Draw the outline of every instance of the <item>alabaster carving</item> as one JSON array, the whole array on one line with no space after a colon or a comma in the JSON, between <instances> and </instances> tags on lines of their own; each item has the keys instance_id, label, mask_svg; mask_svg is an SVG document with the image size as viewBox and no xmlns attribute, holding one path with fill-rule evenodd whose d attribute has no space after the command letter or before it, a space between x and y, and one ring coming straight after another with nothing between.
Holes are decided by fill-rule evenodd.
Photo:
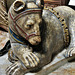
<instances>
[{"instance_id":1,"label":"alabaster carving","mask_svg":"<svg viewBox=\"0 0 75 75\"><path fill-rule=\"evenodd\" d=\"M23 75L28 72L30 71L34 71L34 72L41 69L44 66L50 63L52 59L52 56L58 53L64 49L66 48L65 58L71 56L75 54L75 11L72 9L66 6L61 6L53 8L45 7L43 9L41 2L41 0L13 0L9 3L8 3L9 1L7 0L7 6L9 10L8 11L8 16L9 32L11 45L11 49L8 53L8 57L9 59L12 63L6 70L6 75ZM11 4L12 2L12 6ZM10 6L10 10L9 8Z\"/></svg>"}]
</instances>

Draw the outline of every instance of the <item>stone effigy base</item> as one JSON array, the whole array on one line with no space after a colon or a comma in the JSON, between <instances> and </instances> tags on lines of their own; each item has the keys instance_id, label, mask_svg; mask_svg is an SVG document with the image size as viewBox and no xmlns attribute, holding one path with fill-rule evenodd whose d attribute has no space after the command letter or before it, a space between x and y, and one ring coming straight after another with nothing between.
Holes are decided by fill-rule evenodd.
<instances>
[{"instance_id":1,"label":"stone effigy base","mask_svg":"<svg viewBox=\"0 0 75 75\"><path fill-rule=\"evenodd\" d=\"M67 62L67 63L59 68L53 72L48 75L75 75L75 62ZM6 75L5 72L5 70L7 67L8 66L11 64L8 60L8 55L6 53L4 56L0 57L0 75ZM57 55L51 63L44 67L44 68L53 64L63 59L64 59L63 53L65 52L65 50L63 51ZM27 75L35 75L37 73L26 73L28 74L24 74ZM43 69L42 68L42 70L43 70Z\"/></svg>"}]
</instances>

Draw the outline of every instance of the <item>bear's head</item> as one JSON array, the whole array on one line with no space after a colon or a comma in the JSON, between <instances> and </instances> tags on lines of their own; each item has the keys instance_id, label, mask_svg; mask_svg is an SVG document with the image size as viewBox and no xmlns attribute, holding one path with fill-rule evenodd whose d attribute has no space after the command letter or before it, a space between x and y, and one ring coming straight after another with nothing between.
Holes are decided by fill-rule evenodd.
<instances>
[{"instance_id":1,"label":"bear's head","mask_svg":"<svg viewBox=\"0 0 75 75\"><path fill-rule=\"evenodd\" d=\"M39 0L16 0L11 6L9 10L8 18L9 20L9 27L17 34L21 36L27 40L29 42L31 43L29 44L35 45L39 44L41 41L40 31L40 27L42 22L42 12L41 1Z\"/></svg>"}]
</instances>

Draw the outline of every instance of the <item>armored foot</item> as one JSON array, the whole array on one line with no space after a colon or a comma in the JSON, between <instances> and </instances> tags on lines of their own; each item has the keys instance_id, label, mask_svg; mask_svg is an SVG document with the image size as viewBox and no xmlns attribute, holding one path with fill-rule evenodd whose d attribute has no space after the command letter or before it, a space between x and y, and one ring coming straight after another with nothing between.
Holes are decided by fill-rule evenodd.
<instances>
[{"instance_id":1,"label":"armored foot","mask_svg":"<svg viewBox=\"0 0 75 75\"><path fill-rule=\"evenodd\" d=\"M12 64L8 67L7 67L6 71L6 75L24 75L24 73L28 71L27 69L23 68L23 67L20 62L16 62Z\"/></svg>"},{"instance_id":2,"label":"armored foot","mask_svg":"<svg viewBox=\"0 0 75 75\"><path fill-rule=\"evenodd\" d=\"M70 49L69 47L65 53L65 57L69 57L75 55L75 47L70 47Z\"/></svg>"},{"instance_id":3,"label":"armored foot","mask_svg":"<svg viewBox=\"0 0 75 75\"><path fill-rule=\"evenodd\" d=\"M32 69L38 65L39 59L35 54L31 52L27 52L25 55L24 53L25 63L21 62L21 60L19 60L19 59L14 56L16 55L14 55L12 50L10 50L8 54L9 61L13 63L6 69L6 75L23 75L27 72L31 71L31 69ZM20 62L19 63L19 61L20 61Z\"/></svg>"}]
</instances>

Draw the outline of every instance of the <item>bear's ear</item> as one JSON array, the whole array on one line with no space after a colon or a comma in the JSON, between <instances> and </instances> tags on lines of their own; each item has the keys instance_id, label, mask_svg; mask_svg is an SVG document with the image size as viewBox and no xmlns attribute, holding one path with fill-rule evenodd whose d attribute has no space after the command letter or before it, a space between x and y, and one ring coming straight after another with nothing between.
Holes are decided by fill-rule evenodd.
<instances>
[{"instance_id":1,"label":"bear's ear","mask_svg":"<svg viewBox=\"0 0 75 75\"><path fill-rule=\"evenodd\" d=\"M25 8L25 3L21 0L17 0L13 3L13 7L14 11L18 12L19 11Z\"/></svg>"}]
</instances>

